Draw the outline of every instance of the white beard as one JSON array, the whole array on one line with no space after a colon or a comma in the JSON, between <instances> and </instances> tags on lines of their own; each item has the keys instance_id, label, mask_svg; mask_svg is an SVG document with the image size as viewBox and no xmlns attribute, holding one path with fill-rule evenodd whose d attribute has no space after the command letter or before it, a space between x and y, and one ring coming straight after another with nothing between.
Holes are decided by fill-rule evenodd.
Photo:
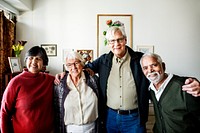
<instances>
[{"instance_id":1,"label":"white beard","mask_svg":"<svg viewBox=\"0 0 200 133\"><path fill-rule=\"evenodd\" d=\"M151 72L153 73L148 73L147 75L147 79L154 84L156 84L160 82L164 77L164 73L162 74L161 74L158 72Z\"/></svg>"}]
</instances>

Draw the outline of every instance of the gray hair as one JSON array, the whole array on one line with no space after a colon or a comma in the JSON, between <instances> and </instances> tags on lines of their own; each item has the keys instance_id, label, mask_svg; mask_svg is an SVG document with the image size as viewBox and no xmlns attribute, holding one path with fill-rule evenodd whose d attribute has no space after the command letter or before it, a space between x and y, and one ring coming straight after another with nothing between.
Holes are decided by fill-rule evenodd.
<instances>
[{"instance_id":1,"label":"gray hair","mask_svg":"<svg viewBox=\"0 0 200 133\"><path fill-rule=\"evenodd\" d=\"M142 67L142 61L144 57L149 56L155 58L161 65L163 61L162 62L162 58L157 54L148 52L144 54L143 55L140 60L140 64Z\"/></svg>"},{"instance_id":2,"label":"gray hair","mask_svg":"<svg viewBox=\"0 0 200 133\"><path fill-rule=\"evenodd\" d=\"M80 53L73 51L68 53L67 52L67 56L66 54L65 60L72 59L76 59L82 62L81 63L81 64L84 68L85 64L85 61L82 57Z\"/></svg>"},{"instance_id":3,"label":"gray hair","mask_svg":"<svg viewBox=\"0 0 200 133\"><path fill-rule=\"evenodd\" d=\"M115 36L114 35L117 31L121 31L121 32L123 36L123 37L127 38L125 30L125 27L123 26L111 26L113 27L109 27L109 29L108 29L106 34L106 38L108 41L111 37Z\"/></svg>"}]
</instances>

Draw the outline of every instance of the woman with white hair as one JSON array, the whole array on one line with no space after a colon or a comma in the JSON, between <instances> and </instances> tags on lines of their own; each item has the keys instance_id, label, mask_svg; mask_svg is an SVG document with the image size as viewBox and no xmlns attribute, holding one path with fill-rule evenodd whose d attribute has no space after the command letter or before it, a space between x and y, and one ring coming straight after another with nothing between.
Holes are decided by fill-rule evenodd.
<instances>
[{"instance_id":1,"label":"woman with white hair","mask_svg":"<svg viewBox=\"0 0 200 133\"><path fill-rule=\"evenodd\" d=\"M85 60L82 57L78 52L72 52L68 53L65 59L66 62L65 67L67 71L67 73L63 79L61 81L59 85L55 86L54 91L54 99L56 114L56 133L95 133L97 132L96 127L96 123L98 116L98 92L97 94L98 85L97 78L95 77L90 76L87 72L83 71L84 64Z\"/></svg>"}]
</instances>

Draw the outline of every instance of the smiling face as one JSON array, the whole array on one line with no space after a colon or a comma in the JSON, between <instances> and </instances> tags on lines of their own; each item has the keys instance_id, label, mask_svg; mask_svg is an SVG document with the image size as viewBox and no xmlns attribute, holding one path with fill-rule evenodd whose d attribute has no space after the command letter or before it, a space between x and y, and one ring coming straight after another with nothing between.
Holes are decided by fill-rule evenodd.
<instances>
[{"instance_id":1,"label":"smiling face","mask_svg":"<svg viewBox=\"0 0 200 133\"><path fill-rule=\"evenodd\" d=\"M114 35L110 37L108 41L109 45L110 48L114 55L120 58L121 58L125 55L126 51L126 47L125 47L127 42L126 38L123 36L121 31L119 30L117 30L114 34Z\"/></svg>"},{"instance_id":2,"label":"smiling face","mask_svg":"<svg viewBox=\"0 0 200 133\"><path fill-rule=\"evenodd\" d=\"M43 66L43 59L39 56L28 56L27 60L26 61L26 66L29 72L34 73L38 73L42 70Z\"/></svg>"},{"instance_id":3,"label":"smiling face","mask_svg":"<svg viewBox=\"0 0 200 133\"><path fill-rule=\"evenodd\" d=\"M164 71L165 67L164 69L164 63L162 63L158 62L156 58L151 56L146 56L142 58L141 63L142 69L144 74L150 81L151 82L155 84L157 84L161 82L164 78L164 73L165 69Z\"/></svg>"},{"instance_id":4,"label":"smiling face","mask_svg":"<svg viewBox=\"0 0 200 133\"><path fill-rule=\"evenodd\" d=\"M81 61L77 59L66 59L66 67L69 72L69 74L70 74L72 78L76 78L81 76L81 73L83 69L83 66L81 65Z\"/></svg>"},{"instance_id":5,"label":"smiling face","mask_svg":"<svg viewBox=\"0 0 200 133\"><path fill-rule=\"evenodd\" d=\"M34 73L39 73L42 69L44 64L46 67L48 64L48 57L44 48L37 46L33 46L32 48L28 50L25 56L25 60L26 66L29 72Z\"/></svg>"}]
</instances>

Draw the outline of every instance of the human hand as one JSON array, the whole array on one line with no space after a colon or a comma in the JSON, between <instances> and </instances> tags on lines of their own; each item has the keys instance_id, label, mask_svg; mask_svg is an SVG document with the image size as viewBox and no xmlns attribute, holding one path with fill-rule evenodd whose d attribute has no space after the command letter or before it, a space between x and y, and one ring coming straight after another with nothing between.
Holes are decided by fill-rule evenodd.
<instances>
[{"instance_id":1,"label":"human hand","mask_svg":"<svg viewBox=\"0 0 200 133\"><path fill-rule=\"evenodd\" d=\"M197 80L192 78L188 78L187 80L186 78L185 85L182 86L182 90L185 91L190 94L196 97L200 96L200 82Z\"/></svg>"},{"instance_id":2,"label":"human hand","mask_svg":"<svg viewBox=\"0 0 200 133\"><path fill-rule=\"evenodd\" d=\"M65 76L65 72L61 72L63 73L56 74L55 77L54 84L58 85L59 83L60 85L60 80Z\"/></svg>"},{"instance_id":3,"label":"human hand","mask_svg":"<svg viewBox=\"0 0 200 133\"><path fill-rule=\"evenodd\" d=\"M94 76L95 75L94 71L89 68L85 68L86 71L92 76Z\"/></svg>"}]
</instances>

